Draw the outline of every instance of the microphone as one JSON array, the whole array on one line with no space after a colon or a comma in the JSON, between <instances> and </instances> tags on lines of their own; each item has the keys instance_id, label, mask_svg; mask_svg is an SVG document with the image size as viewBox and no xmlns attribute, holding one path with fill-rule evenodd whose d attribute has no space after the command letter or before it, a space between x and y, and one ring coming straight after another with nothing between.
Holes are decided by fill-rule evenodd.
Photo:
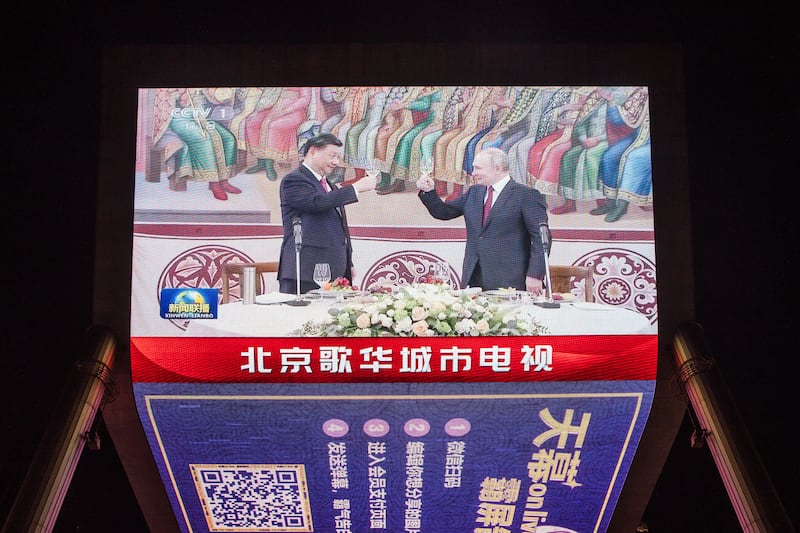
<instances>
[{"instance_id":1,"label":"microphone","mask_svg":"<svg viewBox=\"0 0 800 533\"><path fill-rule=\"evenodd\" d=\"M552 289L550 271L549 261L548 259L551 247L551 235L548 224L545 222L541 222L539 226L540 237L544 252L543 255L545 267L545 281L544 279L545 291L544 300L534 302L534 305L545 308L560 308L560 303L552 301Z\"/></svg>"},{"instance_id":2,"label":"microphone","mask_svg":"<svg viewBox=\"0 0 800 533\"><path fill-rule=\"evenodd\" d=\"M285 302L287 305L298 306L305 306L311 304L310 300L306 300L301 297L300 290L300 275L301 270L300 267L302 239L302 220L299 216L292 219L294 241L295 239L296 283L296 289L297 293L295 299Z\"/></svg>"},{"instance_id":3,"label":"microphone","mask_svg":"<svg viewBox=\"0 0 800 533\"><path fill-rule=\"evenodd\" d=\"M292 221L294 238L296 246L299 247L302 245L302 221L300 217L295 217Z\"/></svg>"},{"instance_id":4,"label":"microphone","mask_svg":"<svg viewBox=\"0 0 800 533\"><path fill-rule=\"evenodd\" d=\"M541 222L539 226L540 237L545 253L549 255L551 247L551 235L548 224L545 222Z\"/></svg>"}]
</instances>

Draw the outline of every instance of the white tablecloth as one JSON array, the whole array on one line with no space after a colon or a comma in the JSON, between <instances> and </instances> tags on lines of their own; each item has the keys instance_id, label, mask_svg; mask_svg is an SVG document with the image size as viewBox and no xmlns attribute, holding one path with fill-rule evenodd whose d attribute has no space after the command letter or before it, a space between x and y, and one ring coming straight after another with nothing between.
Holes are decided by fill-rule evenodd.
<instances>
[{"instance_id":1,"label":"white tablecloth","mask_svg":"<svg viewBox=\"0 0 800 533\"><path fill-rule=\"evenodd\" d=\"M199 319L191 321L185 332L189 337L281 337L286 336L307 321L319 321L329 317L328 308L336 302L326 299L313 301L309 306L295 307L284 304L263 305L259 304L244 305L240 302L220 305L217 319ZM614 335L655 333L646 316L631 310L595 303L574 302L561 304L559 308L552 309L531 305L510 304L530 311L540 323L547 327L550 335Z\"/></svg>"}]
</instances>

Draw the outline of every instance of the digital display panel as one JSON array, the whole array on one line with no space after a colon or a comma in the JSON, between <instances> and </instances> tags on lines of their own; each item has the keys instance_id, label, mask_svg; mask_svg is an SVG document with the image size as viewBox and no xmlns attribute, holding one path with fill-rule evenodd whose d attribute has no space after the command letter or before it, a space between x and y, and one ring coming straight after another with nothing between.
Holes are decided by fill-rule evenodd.
<instances>
[{"instance_id":1,"label":"digital display panel","mask_svg":"<svg viewBox=\"0 0 800 533\"><path fill-rule=\"evenodd\" d=\"M130 330L131 375L136 408L181 531L475 531L604 531L608 526L645 425L655 392L658 327L649 90L642 85L344 86L139 88L137 113ZM336 272L311 292L282 292L279 277L291 278L292 270L269 268L248 280L243 270L225 275L230 265L302 262L302 248L318 245L312 225L304 224L300 248L291 222L283 219L284 179L303 165L305 144L329 133L342 142L324 194L337 194L374 175L375 185L338 208L352 252L352 273L347 287L336 287ZM470 214L435 219L418 192L418 179L429 175L435 196L453 206L477 186L482 163L475 158L489 149L506 154L508 179L489 215L502 222L510 193L520 189L540 201L546 227L534 224L522 255L516 246L496 243L497 269L514 269L513 257L542 255L546 288L543 295L512 286L474 287L464 275L469 269ZM512 232L511 220L496 237Z\"/></svg>"}]
</instances>

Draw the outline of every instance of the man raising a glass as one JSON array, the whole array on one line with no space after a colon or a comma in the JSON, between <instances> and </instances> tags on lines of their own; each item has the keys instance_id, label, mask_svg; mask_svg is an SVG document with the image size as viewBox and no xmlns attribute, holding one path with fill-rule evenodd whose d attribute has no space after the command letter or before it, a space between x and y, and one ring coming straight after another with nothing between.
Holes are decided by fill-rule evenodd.
<instances>
[{"instance_id":1,"label":"man raising a glass","mask_svg":"<svg viewBox=\"0 0 800 533\"><path fill-rule=\"evenodd\" d=\"M344 206L358 201L359 194L374 190L376 183L375 177L367 176L352 184L341 188L330 183L327 179L339 165L343 152L343 143L335 135L324 133L307 140L302 149L303 161L298 168L287 174L282 180L280 186L281 213L283 225L283 235L278 276L280 293L293 293L297 292L297 255L300 260L299 292L305 293L318 287L314 280L314 266L319 263L329 263L332 279L343 277L351 281L354 274L352 263L352 249ZM297 237L301 237L302 243L297 254Z\"/></svg>"},{"instance_id":2,"label":"man raising a glass","mask_svg":"<svg viewBox=\"0 0 800 533\"><path fill-rule=\"evenodd\" d=\"M489 290L513 288L537 295L541 293L545 276L545 262L543 246L539 232L539 225L548 223L546 208L542 195L536 190L516 182L509 177L508 154L497 148L485 148L474 157L472 178L475 183L461 195L445 203L434 190L434 180L425 174L417 181L419 197L433 218L447 220L463 216L467 233L462 275L462 284Z\"/></svg>"}]
</instances>

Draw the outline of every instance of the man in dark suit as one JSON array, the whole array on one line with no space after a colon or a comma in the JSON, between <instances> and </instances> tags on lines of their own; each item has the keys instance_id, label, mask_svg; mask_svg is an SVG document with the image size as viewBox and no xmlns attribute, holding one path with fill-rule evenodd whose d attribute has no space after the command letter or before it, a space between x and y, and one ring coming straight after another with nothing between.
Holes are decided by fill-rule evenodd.
<instances>
[{"instance_id":1,"label":"man in dark suit","mask_svg":"<svg viewBox=\"0 0 800 533\"><path fill-rule=\"evenodd\" d=\"M459 196L445 203L435 191L433 178L422 176L417 183L420 199L434 218L448 220L464 215L467 234L461 284L491 290L512 287L537 294L541 293L545 276L545 265L539 225L547 222L546 203L538 191L510 179L507 154L498 148L487 148L477 153L474 159L472 179L476 183ZM484 207L488 210L484 221Z\"/></svg>"},{"instance_id":2,"label":"man in dark suit","mask_svg":"<svg viewBox=\"0 0 800 533\"><path fill-rule=\"evenodd\" d=\"M352 249L344 206L358 201L359 194L375 189L375 178L367 176L351 185L340 187L331 184L327 179L339 165L343 152L343 144L335 135L324 133L311 138L303 146L303 161L299 167L285 176L280 183L281 212L283 225L283 233L278 276L279 285L281 293L297 293L296 235L301 236L300 257L300 293L319 288L313 280L314 265L318 263L330 264L331 278L344 277L351 281L354 275L352 263Z\"/></svg>"}]
</instances>

